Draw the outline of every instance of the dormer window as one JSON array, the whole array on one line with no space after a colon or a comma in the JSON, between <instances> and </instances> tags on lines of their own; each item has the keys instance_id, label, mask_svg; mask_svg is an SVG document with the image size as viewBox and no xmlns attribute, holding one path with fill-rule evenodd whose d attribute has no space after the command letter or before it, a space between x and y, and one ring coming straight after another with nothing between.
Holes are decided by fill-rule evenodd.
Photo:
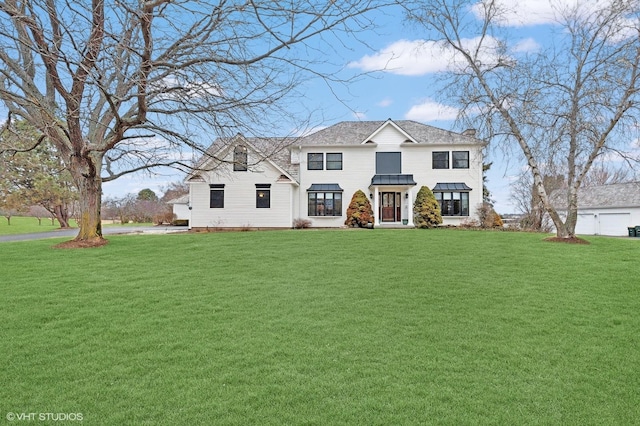
<instances>
[{"instance_id":1,"label":"dormer window","mask_svg":"<svg viewBox=\"0 0 640 426\"><path fill-rule=\"evenodd\" d=\"M234 164L233 169L235 171L248 171L248 165L247 150L246 146L239 145L234 148L233 163Z\"/></svg>"}]
</instances>

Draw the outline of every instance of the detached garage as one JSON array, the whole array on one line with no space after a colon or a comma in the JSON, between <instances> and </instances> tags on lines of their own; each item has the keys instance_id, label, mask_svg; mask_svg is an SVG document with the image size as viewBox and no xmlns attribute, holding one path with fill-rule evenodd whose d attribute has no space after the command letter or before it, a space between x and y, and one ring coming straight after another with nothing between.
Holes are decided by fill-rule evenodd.
<instances>
[{"instance_id":1,"label":"detached garage","mask_svg":"<svg viewBox=\"0 0 640 426\"><path fill-rule=\"evenodd\" d=\"M582 188L578 194L578 218L576 228L576 234L589 235L628 236L628 227L640 225L640 181L628 183L614 184Z\"/></svg>"}]
</instances>

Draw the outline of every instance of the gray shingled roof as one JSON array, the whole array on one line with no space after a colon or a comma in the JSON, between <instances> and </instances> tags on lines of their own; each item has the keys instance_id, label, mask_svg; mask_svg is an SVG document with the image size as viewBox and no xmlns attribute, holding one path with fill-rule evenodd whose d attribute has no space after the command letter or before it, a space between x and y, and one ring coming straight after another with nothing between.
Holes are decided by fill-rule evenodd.
<instances>
[{"instance_id":1,"label":"gray shingled roof","mask_svg":"<svg viewBox=\"0 0 640 426\"><path fill-rule=\"evenodd\" d=\"M622 183L580 188L578 192L578 203L579 209L592 208L640 207L640 182L631 182L629 183ZM561 210L566 210L566 189L562 190L556 191L552 194L552 202Z\"/></svg>"},{"instance_id":2,"label":"gray shingled roof","mask_svg":"<svg viewBox=\"0 0 640 426\"><path fill-rule=\"evenodd\" d=\"M185 194L183 195L178 197L167 201L167 204L188 204L189 200L189 194Z\"/></svg>"},{"instance_id":3,"label":"gray shingled roof","mask_svg":"<svg viewBox=\"0 0 640 426\"><path fill-rule=\"evenodd\" d=\"M386 121L344 121L331 126L304 137L298 138L291 137L281 138L260 138L254 137L244 138L263 155L268 158L291 175L294 179L298 178L298 166L291 164L290 150L286 149L292 145L312 146L317 145L356 145L367 141ZM483 141L472 136L446 130L409 120L392 121L418 143L431 144L484 144ZM200 166L207 160L208 156L213 156L234 141L236 137L231 138L222 138L215 141L207 150L208 155L205 155L197 162L196 167Z\"/></svg>"},{"instance_id":4,"label":"gray shingled roof","mask_svg":"<svg viewBox=\"0 0 640 426\"><path fill-rule=\"evenodd\" d=\"M292 144L300 140L299 138L272 138L242 137L264 158L268 158L292 176L297 179L298 176L297 167L291 164L290 154L288 147ZM201 157L196 164L196 168L201 166L210 158L226 148L235 141L235 138L222 138L218 139L206 150L206 154Z\"/></svg>"},{"instance_id":5,"label":"gray shingled roof","mask_svg":"<svg viewBox=\"0 0 640 426\"><path fill-rule=\"evenodd\" d=\"M336 124L316 132L303 138L297 143L303 145L354 145L363 143L387 121L344 121ZM399 120L392 122L395 124L415 140L419 143L446 144L484 144L484 142L472 136L469 136L423 124L410 120Z\"/></svg>"}]
</instances>

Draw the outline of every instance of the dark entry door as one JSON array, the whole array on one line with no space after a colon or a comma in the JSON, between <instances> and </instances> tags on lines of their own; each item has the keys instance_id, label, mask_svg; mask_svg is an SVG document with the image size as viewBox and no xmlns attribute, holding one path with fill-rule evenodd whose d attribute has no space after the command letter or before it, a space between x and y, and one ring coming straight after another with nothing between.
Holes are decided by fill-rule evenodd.
<instances>
[{"instance_id":1,"label":"dark entry door","mask_svg":"<svg viewBox=\"0 0 640 426\"><path fill-rule=\"evenodd\" d=\"M396 217L397 209L396 196L396 192L381 192L381 220L384 222L397 222L397 215Z\"/></svg>"}]
</instances>

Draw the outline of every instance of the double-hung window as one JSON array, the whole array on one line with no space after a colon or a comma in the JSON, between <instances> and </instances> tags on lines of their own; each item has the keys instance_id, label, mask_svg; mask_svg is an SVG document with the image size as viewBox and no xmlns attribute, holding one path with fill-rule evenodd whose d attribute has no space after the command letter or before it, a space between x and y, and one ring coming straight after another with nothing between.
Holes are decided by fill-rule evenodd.
<instances>
[{"instance_id":1,"label":"double-hung window","mask_svg":"<svg viewBox=\"0 0 640 426\"><path fill-rule=\"evenodd\" d=\"M469 151L452 151L452 169L469 169Z\"/></svg>"},{"instance_id":2,"label":"double-hung window","mask_svg":"<svg viewBox=\"0 0 640 426\"><path fill-rule=\"evenodd\" d=\"M271 184L256 184L256 208L270 208L270 188Z\"/></svg>"},{"instance_id":3,"label":"double-hung window","mask_svg":"<svg viewBox=\"0 0 640 426\"><path fill-rule=\"evenodd\" d=\"M434 151L432 154L432 169L449 169L449 151Z\"/></svg>"},{"instance_id":4,"label":"double-hung window","mask_svg":"<svg viewBox=\"0 0 640 426\"><path fill-rule=\"evenodd\" d=\"M224 208L224 190L225 184L210 184L210 208Z\"/></svg>"},{"instance_id":5,"label":"double-hung window","mask_svg":"<svg viewBox=\"0 0 640 426\"><path fill-rule=\"evenodd\" d=\"M326 170L342 170L342 153L327 153L326 156Z\"/></svg>"},{"instance_id":6,"label":"double-hung window","mask_svg":"<svg viewBox=\"0 0 640 426\"><path fill-rule=\"evenodd\" d=\"M310 170L323 170L324 166L324 154L322 153L308 153L307 158L307 169Z\"/></svg>"}]
</instances>

